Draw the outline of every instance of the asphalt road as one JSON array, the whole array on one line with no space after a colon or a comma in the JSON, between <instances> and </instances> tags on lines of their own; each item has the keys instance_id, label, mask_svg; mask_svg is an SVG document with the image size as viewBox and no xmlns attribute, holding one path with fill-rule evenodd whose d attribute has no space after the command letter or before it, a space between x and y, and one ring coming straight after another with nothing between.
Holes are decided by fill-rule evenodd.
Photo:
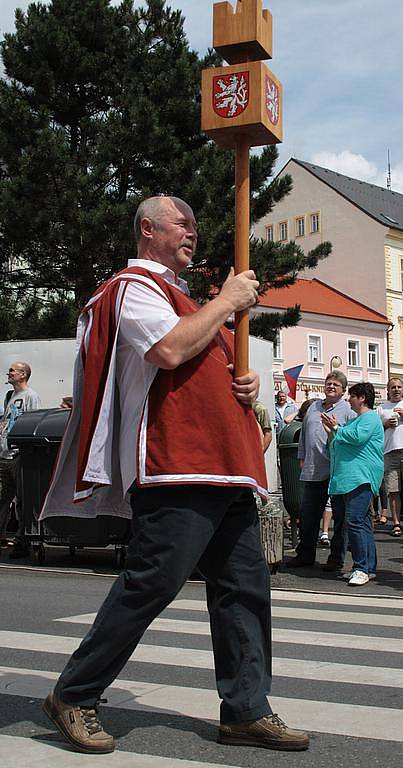
<instances>
[{"instance_id":1,"label":"asphalt road","mask_svg":"<svg viewBox=\"0 0 403 768\"><path fill-rule=\"evenodd\" d=\"M189 582L177 599L148 630L136 654L107 693L108 704L101 708L105 728L117 737L117 752L109 756L84 756L73 753L62 741L41 712L40 703L86 630L113 581L114 561L112 552L79 552L73 566L66 552L50 553L43 570L33 563L10 563L4 556L0 562L0 764L6 768L91 767L96 765L105 768L208 768L212 766L298 768L342 768L376 766L395 768L403 766L402 690L403 676L403 597L395 578L353 591L338 579L324 579L318 565L311 573L295 575L284 569L273 577L274 682L271 702L286 721L311 733L311 747L307 753L270 753L265 750L219 746L215 743L218 709L203 583ZM401 548L393 541L393 559L401 557ZM319 551L319 561L326 556Z\"/></svg>"}]
</instances>

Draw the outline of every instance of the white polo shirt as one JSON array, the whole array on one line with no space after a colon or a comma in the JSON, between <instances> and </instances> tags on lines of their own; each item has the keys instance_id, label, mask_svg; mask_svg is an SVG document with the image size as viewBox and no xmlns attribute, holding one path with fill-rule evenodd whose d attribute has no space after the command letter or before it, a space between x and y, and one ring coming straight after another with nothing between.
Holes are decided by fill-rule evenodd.
<instances>
[{"instance_id":1,"label":"white polo shirt","mask_svg":"<svg viewBox=\"0 0 403 768\"><path fill-rule=\"evenodd\" d=\"M384 430L384 452L387 453L394 450L403 450L403 421L400 419L397 427L389 427ZM393 403L388 401L378 406L377 411L381 419L383 424L389 419L396 407L403 409L403 400Z\"/></svg>"},{"instance_id":2,"label":"white polo shirt","mask_svg":"<svg viewBox=\"0 0 403 768\"><path fill-rule=\"evenodd\" d=\"M146 276L139 276L140 282L130 282L127 287L120 322L117 346L116 378L119 390L121 416L120 435L120 457L123 487L125 493L135 480L137 437L140 419L146 397L157 372L158 367L146 361L144 357L151 347L171 331L180 319L157 284ZM139 267L158 274L168 283L184 293L189 294L187 283L179 278L177 283L173 271L159 263L142 259L130 259L127 267Z\"/></svg>"}]
</instances>

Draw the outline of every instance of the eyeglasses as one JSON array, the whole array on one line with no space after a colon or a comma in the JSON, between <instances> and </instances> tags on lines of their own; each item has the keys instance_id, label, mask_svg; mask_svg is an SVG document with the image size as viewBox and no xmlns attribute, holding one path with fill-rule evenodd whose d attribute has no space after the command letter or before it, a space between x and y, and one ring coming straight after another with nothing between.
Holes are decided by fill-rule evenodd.
<instances>
[{"instance_id":1,"label":"eyeglasses","mask_svg":"<svg viewBox=\"0 0 403 768\"><path fill-rule=\"evenodd\" d=\"M342 388L342 386L340 383L336 383L331 381L329 382L325 382L325 386L327 387Z\"/></svg>"},{"instance_id":2,"label":"eyeglasses","mask_svg":"<svg viewBox=\"0 0 403 768\"><path fill-rule=\"evenodd\" d=\"M23 369L19 369L9 368L8 373L16 373L14 372L20 373L24 373L24 371Z\"/></svg>"}]
</instances>

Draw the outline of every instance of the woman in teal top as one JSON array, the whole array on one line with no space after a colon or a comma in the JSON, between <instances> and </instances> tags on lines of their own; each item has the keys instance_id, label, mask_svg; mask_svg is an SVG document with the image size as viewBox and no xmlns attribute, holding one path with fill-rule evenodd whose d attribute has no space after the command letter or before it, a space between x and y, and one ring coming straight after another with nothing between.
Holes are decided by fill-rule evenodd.
<instances>
[{"instance_id":1,"label":"woman in teal top","mask_svg":"<svg viewBox=\"0 0 403 768\"><path fill-rule=\"evenodd\" d=\"M358 586L366 583L375 576L376 566L376 550L370 511L371 499L377 494L383 478L384 470L384 437L382 423L377 413L372 410L375 399L375 391L372 384L365 382L349 387L349 402L357 417L342 426L338 425L335 417L326 413L322 413L322 423L328 435L331 463L329 495L344 495L348 535L353 561L353 569L348 582L352 586Z\"/></svg>"}]
</instances>

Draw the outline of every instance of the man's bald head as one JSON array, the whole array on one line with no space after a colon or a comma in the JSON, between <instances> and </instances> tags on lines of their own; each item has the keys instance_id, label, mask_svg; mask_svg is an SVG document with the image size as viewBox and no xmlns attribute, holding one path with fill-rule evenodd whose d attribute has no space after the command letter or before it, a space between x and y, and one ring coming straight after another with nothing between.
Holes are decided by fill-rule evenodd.
<instances>
[{"instance_id":1,"label":"man's bald head","mask_svg":"<svg viewBox=\"0 0 403 768\"><path fill-rule=\"evenodd\" d=\"M134 227L136 242L140 242L142 231L141 224L144 219L148 219L157 227L162 218L167 215L167 212L174 206L185 211L187 215L191 214L193 216L192 210L188 204L180 198L173 196L165 196L161 195L151 197L144 200L139 206L136 213L134 221Z\"/></svg>"},{"instance_id":2,"label":"man's bald head","mask_svg":"<svg viewBox=\"0 0 403 768\"><path fill-rule=\"evenodd\" d=\"M142 260L150 260L161 264L174 272L176 276L191 264L195 252L197 241L197 227L193 212L189 205L177 197L162 196L148 198L140 205L135 218L135 226L137 242L137 257Z\"/></svg>"}]
</instances>

